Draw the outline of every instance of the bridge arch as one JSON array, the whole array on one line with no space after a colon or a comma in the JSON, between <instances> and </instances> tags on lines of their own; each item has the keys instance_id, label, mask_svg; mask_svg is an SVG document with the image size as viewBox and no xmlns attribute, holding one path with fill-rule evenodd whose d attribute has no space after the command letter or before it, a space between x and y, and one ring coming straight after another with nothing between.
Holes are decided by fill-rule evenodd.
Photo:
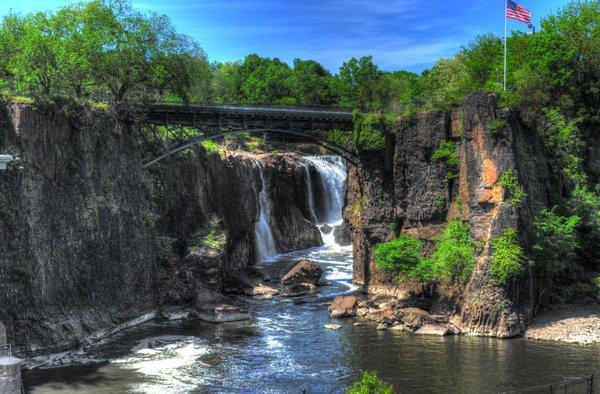
<instances>
[{"instance_id":1,"label":"bridge arch","mask_svg":"<svg viewBox=\"0 0 600 394\"><path fill-rule=\"evenodd\" d=\"M142 162L145 169L156 163L166 158L176 154L204 141L212 140L232 135L247 133L289 135L297 137L305 141L319 146L341 157L353 165L358 165L357 156L352 152L342 147L332 143L318 136L305 134L297 131L276 129L267 128L265 129L250 129L229 131L194 137L179 141L144 158Z\"/></svg>"}]
</instances>

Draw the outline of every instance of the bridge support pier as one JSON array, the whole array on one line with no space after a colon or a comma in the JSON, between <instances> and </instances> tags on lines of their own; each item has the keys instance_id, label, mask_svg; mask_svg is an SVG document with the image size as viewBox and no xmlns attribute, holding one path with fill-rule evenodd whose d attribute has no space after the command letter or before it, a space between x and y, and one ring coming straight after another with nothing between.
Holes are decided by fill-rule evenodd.
<instances>
[{"instance_id":1,"label":"bridge support pier","mask_svg":"<svg viewBox=\"0 0 600 394\"><path fill-rule=\"evenodd\" d=\"M6 342L6 333L5 326L0 322L0 393L5 394L19 394L22 392L21 371L23 360L11 356L10 346Z\"/></svg>"}]
</instances>

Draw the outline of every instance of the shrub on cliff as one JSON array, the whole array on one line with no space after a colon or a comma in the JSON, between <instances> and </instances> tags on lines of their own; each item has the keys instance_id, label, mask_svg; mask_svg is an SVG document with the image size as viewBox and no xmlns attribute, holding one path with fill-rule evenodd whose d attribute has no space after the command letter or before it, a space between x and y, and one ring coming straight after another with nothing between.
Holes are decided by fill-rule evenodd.
<instances>
[{"instance_id":1,"label":"shrub on cliff","mask_svg":"<svg viewBox=\"0 0 600 394\"><path fill-rule=\"evenodd\" d=\"M394 391L392 386L384 383L378 376L376 372L370 372L366 371L362 373L361 380L353 384L346 392L346 394L393 394Z\"/></svg>"},{"instance_id":2,"label":"shrub on cliff","mask_svg":"<svg viewBox=\"0 0 600 394\"><path fill-rule=\"evenodd\" d=\"M490 267L490 271L500 285L506 284L510 278L514 277L522 272L524 268L523 262L524 256L523 248L519 244L516 229L506 229L500 236L492 239L491 241L493 257Z\"/></svg>"},{"instance_id":3,"label":"shrub on cliff","mask_svg":"<svg viewBox=\"0 0 600 394\"><path fill-rule=\"evenodd\" d=\"M448 223L444 231L443 235L436 240L436 249L431 258L431 263L432 277L440 281L459 281L464 283L468 280L475 265L474 251L475 245L469 234L469 227L456 219Z\"/></svg>"},{"instance_id":4,"label":"shrub on cliff","mask_svg":"<svg viewBox=\"0 0 600 394\"><path fill-rule=\"evenodd\" d=\"M420 254L424 244L420 240L408 235L402 235L399 237L387 242L376 245L374 249L374 255L377 268L393 272L397 274L400 280L407 280L413 278L417 278L421 280L426 280L429 274L429 261Z\"/></svg>"},{"instance_id":5,"label":"shrub on cliff","mask_svg":"<svg viewBox=\"0 0 600 394\"><path fill-rule=\"evenodd\" d=\"M379 150L386 146L386 134L391 133L395 130L396 120L396 116L392 114L364 114L359 111L354 111L354 129L352 135L352 140L355 147L358 151L362 152Z\"/></svg>"},{"instance_id":6,"label":"shrub on cliff","mask_svg":"<svg viewBox=\"0 0 600 394\"><path fill-rule=\"evenodd\" d=\"M460 160L458 154L458 150L456 144L452 141L443 141L438 148L432 155L432 160L443 161L447 165L448 169L446 176L446 179L454 179L458 177L458 171L460 164Z\"/></svg>"},{"instance_id":7,"label":"shrub on cliff","mask_svg":"<svg viewBox=\"0 0 600 394\"><path fill-rule=\"evenodd\" d=\"M512 169L508 169L502 173L499 179L499 183L504 189L508 190L509 194L509 201L512 205L516 207L520 207L524 201L527 195L520 184L518 179L516 175Z\"/></svg>"}]
</instances>

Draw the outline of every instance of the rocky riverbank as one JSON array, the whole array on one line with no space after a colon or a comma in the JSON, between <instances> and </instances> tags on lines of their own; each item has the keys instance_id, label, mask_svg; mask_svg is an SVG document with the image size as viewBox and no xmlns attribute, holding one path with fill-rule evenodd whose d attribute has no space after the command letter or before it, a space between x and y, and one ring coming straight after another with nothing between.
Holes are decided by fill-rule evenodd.
<instances>
[{"instance_id":1,"label":"rocky riverbank","mask_svg":"<svg viewBox=\"0 0 600 394\"><path fill-rule=\"evenodd\" d=\"M585 344L600 342L600 305L596 304L594 305L562 305L543 312L538 315L524 333L525 338L556 341Z\"/></svg>"}]
</instances>

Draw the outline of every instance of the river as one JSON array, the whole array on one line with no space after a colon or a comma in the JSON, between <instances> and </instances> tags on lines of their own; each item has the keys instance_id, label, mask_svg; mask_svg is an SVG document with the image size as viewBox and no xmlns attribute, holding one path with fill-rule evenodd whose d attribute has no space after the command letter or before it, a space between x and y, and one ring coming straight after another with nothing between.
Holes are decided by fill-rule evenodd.
<instances>
[{"instance_id":1,"label":"river","mask_svg":"<svg viewBox=\"0 0 600 394\"><path fill-rule=\"evenodd\" d=\"M318 294L297 299L277 297L266 300L239 297L233 302L248 309L254 318L249 321L217 325L189 319L154 320L124 331L109 339L82 349L45 359L55 365L65 359L76 364L24 371L24 385L28 393L186 393L190 392L241 393L341 393L365 370L376 370L381 378L403 392L483 393L498 392L560 380L567 376L582 376L600 368L600 346L584 346L519 339L507 340L464 336L428 337L397 331L379 331L369 322L356 326L353 319L331 321L327 313L327 302L338 295L357 291L352 283L352 249L337 245L330 234L324 234L325 246L267 258L257 266L267 272L279 264L287 264L293 259L308 258L319 263L331 285L322 287ZM341 220L340 190L329 190L329 208L327 215L312 214L318 222L333 224ZM333 188L343 187L343 183L326 177L340 176L340 162L329 158L309 158L330 173L323 179ZM257 229L268 241L268 220L265 216ZM324 330L324 325L331 322L343 325L339 331ZM261 253L269 254L270 246Z\"/></svg>"}]
</instances>

